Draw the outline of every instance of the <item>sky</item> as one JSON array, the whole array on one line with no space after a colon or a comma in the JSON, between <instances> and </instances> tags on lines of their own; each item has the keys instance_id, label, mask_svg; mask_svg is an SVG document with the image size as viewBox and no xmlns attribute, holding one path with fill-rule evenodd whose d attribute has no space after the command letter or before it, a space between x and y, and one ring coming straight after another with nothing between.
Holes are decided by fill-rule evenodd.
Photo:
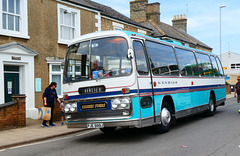
<instances>
[{"instance_id":1,"label":"sky","mask_svg":"<svg viewBox=\"0 0 240 156\"><path fill-rule=\"evenodd\" d=\"M186 14L187 20L187 33L191 35L202 42L213 48L213 53L220 55L220 6L225 5L226 7L221 8L221 52L222 54L229 51L234 52L240 54L240 0L178 0L148 0L149 3L160 2L160 21L168 24L172 26L172 20L174 15ZM109 6L128 17L130 17L130 0L93 0L93 1Z\"/></svg>"}]
</instances>

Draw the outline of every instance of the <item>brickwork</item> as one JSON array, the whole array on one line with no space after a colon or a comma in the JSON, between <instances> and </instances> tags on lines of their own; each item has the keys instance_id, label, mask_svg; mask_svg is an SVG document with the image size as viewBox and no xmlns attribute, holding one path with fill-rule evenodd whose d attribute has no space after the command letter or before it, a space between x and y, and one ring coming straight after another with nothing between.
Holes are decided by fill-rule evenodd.
<instances>
[{"instance_id":1,"label":"brickwork","mask_svg":"<svg viewBox=\"0 0 240 156\"><path fill-rule=\"evenodd\" d=\"M173 17L175 18L172 20L172 24L174 28L175 27L184 31L187 32L187 18L186 20L185 15L179 15L181 16L178 15Z\"/></svg>"},{"instance_id":2,"label":"brickwork","mask_svg":"<svg viewBox=\"0 0 240 156\"><path fill-rule=\"evenodd\" d=\"M12 98L13 101L0 105L0 130L10 129L12 128L25 127L26 125L26 117L25 100L25 95L14 95Z\"/></svg>"},{"instance_id":3,"label":"brickwork","mask_svg":"<svg viewBox=\"0 0 240 156\"><path fill-rule=\"evenodd\" d=\"M142 22L146 21L146 5L148 4L148 0L134 0L136 1L131 1L130 4L130 18L136 21L137 22Z\"/></svg>"},{"instance_id":4,"label":"brickwork","mask_svg":"<svg viewBox=\"0 0 240 156\"><path fill-rule=\"evenodd\" d=\"M157 24L160 24L160 3L150 3L152 4L148 4L146 7L146 16L147 20L149 20L153 21Z\"/></svg>"},{"instance_id":5,"label":"brickwork","mask_svg":"<svg viewBox=\"0 0 240 156\"><path fill-rule=\"evenodd\" d=\"M102 27L102 31L112 30L114 29L113 24L113 22L117 23L115 22L117 21L113 21L109 19L105 18L103 18L101 19ZM124 24L123 23L124 27L123 30L127 31L138 32L138 28L135 27L130 25ZM149 35L150 33L148 30L146 35ZM121 23L119 22L119 24L123 24Z\"/></svg>"},{"instance_id":6,"label":"brickwork","mask_svg":"<svg viewBox=\"0 0 240 156\"><path fill-rule=\"evenodd\" d=\"M196 46L191 47L194 48L205 51L210 52L211 52L211 49L203 47L203 46L196 45Z\"/></svg>"},{"instance_id":7,"label":"brickwork","mask_svg":"<svg viewBox=\"0 0 240 156\"><path fill-rule=\"evenodd\" d=\"M231 94L231 85L226 85L226 94Z\"/></svg>"},{"instance_id":8,"label":"brickwork","mask_svg":"<svg viewBox=\"0 0 240 156\"><path fill-rule=\"evenodd\" d=\"M53 117L53 121L60 121L61 119L61 111L60 106L58 102L55 102L54 111Z\"/></svg>"}]
</instances>

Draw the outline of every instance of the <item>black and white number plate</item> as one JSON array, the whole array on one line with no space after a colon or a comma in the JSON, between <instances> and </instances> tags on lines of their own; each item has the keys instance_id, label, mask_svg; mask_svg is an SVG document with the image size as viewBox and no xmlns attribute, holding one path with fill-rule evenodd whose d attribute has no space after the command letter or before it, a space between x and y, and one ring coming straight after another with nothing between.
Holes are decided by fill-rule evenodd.
<instances>
[{"instance_id":1,"label":"black and white number plate","mask_svg":"<svg viewBox=\"0 0 240 156\"><path fill-rule=\"evenodd\" d=\"M103 128L104 126L104 124L102 123L88 123L87 126L87 128Z\"/></svg>"}]
</instances>

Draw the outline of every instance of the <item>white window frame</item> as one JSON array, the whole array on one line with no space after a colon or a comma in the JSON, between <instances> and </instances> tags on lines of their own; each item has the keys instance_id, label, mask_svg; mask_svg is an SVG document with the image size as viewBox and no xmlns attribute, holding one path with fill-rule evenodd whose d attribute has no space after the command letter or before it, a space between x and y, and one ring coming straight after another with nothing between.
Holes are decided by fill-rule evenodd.
<instances>
[{"instance_id":1,"label":"white window frame","mask_svg":"<svg viewBox=\"0 0 240 156\"><path fill-rule=\"evenodd\" d=\"M62 61L61 63L61 61L55 62L49 62L48 60L49 68L49 82L52 82L52 76L55 75L60 75L61 77L61 93L57 93L59 98L62 98L63 96L63 80L62 82L63 78L63 70L61 66ZM59 65L60 67L60 71L52 71L52 65Z\"/></svg>"},{"instance_id":2,"label":"white window frame","mask_svg":"<svg viewBox=\"0 0 240 156\"><path fill-rule=\"evenodd\" d=\"M3 8L2 4L2 0L1 0L0 5L0 35L9 36L19 38L30 39L30 37L28 35L28 15L27 4L28 4L27 0L20 0L20 10L19 27L20 31L15 31L11 30L3 29L2 18L2 16L4 12L2 6Z\"/></svg>"},{"instance_id":3,"label":"white window frame","mask_svg":"<svg viewBox=\"0 0 240 156\"><path fill-rule=\"evenodd\" d=\"M139 29L138 28L138 33L145 35L146 35L147 32L143 30Z\"/></svg>"},{"instance_id":4,"label":"white window frame","mask_svg":"<svg viewBox=\"0 0 240 156\"><path fill-rule=\"evenodd\" d=\"M67 44L72 40L62 39L61 38L61 25L60 21L61 17L61 9L65 10L69 13L73 12L74 14L75 12L75 19L74 38L79 37L81 35L80 28L80 10L72 8L66 6L61 4L57 4L58 14L58 43L61 44Z\"/></svg>"},{"instance_id":5,"label":"white window frame","mask_svg":"<svg viewBox=\"0 0 240 156\"><path fill-rule=\"evenodd\" d=\"M124 25L116 22L112 22L113 30L123 30L124 29Z\"/></svg>"}]
</instances>

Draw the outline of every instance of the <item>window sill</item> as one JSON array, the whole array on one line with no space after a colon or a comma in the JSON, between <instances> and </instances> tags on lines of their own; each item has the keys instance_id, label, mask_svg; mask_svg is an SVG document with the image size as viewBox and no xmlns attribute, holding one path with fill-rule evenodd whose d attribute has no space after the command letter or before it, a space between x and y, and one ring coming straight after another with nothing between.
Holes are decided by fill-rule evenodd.
<instances>
[{"instance_id":1,"label":"window sill","mask_svg":"<svg viewBox=\"0 0 240 156\"><path fill-rule=\"evenodd\" d=\"M30 36L21 34L22 33L12 33L4 32L0 31L0 35L11 37L19 38L26 39L30 39Z\"/></svg>"},{"instance_id":2,"label":"window sill","mask_svg":"<svg viewBox=\"0 0 240 156\"><path fill-rule=\"evenodd\" d=\"M70 40L58 40L58 44L62 44L67 45L70 43Z\"/></svg>"}]
</instances>

